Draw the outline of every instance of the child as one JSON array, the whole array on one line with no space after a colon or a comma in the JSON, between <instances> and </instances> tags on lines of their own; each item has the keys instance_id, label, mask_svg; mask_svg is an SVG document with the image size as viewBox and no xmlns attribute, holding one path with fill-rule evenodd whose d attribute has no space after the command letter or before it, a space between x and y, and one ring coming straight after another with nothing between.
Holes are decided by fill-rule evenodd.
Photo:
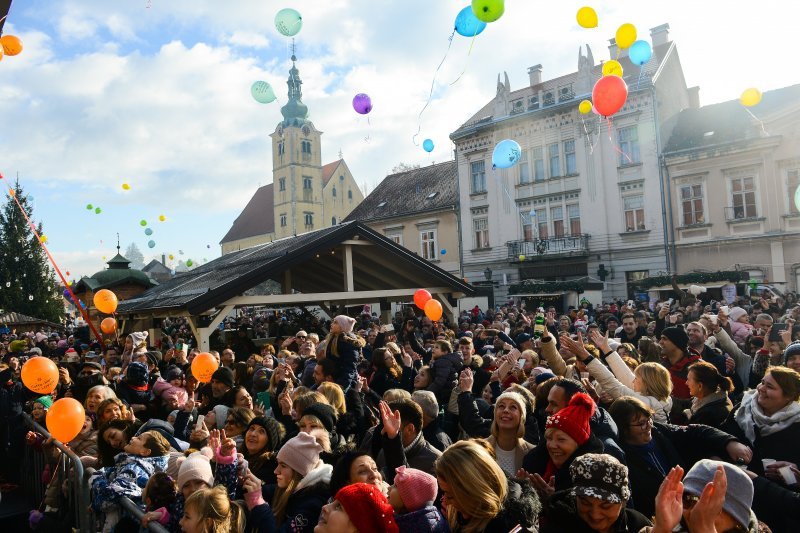
<instances>
[{"instance_id":1,"label":"child","mask_svg":"<svg viewBox=\"0 0 800 533\"><path fill-rule=\"evenodd\" d=\"M177 492L175 481L169 475L164 472L156 472L149 480L146 485L142 494L142 499L146 506L146 513L142 518L142 526L147 528L150 521L154 520L165 526L169 523L170 517L167 507L173 504L176 498Z\"/></svg>"},{"instance_id":2,"label":"child","mask_svg":"<svg viewBox=\"0 0 800 533\"><path fill-rule=\"evenodd\" d=\"M245 523L245 514L238 504L230 499L224 487L217 486L199 490L194 493L186 500L184 514L180 521L181 530L187 533L224 532L235 532L244 531Z\"/></svg>"},{"instance_id":3,"label":"child","mask_svg":"<svg viewBox=\"0 0 800 533\"><path fill-rule=\"evenodd\" d=\"M437 494L438 486L436 478L429 474L419 470L401 466L396 468L394 483L389 490L388 501L395 511L395 519L400 530L405 531L440 533L449 532L449 525L441 513L433 504Z\"/></svg>"},{"instance_id":4,"label":"child","mask_svg":"<svg viewBox=\"0 0 800 533\"><path fill-rule=\"evenodd\" d=\"M435 394L440 405L446 405L449 401L452 389L456 386L457 382L458 376L463 366L463 360L460 353L453 353L452 347L449 341L443 340L439 340L435 342L431 352L433 360L430 365L431 377L431 384L425 389Z\"/></svg>"},{"instance_id":5,"label":"child","mask_svg":"<svg viewBox=\"0 0 800 533\"><path fill-rule=\"evenodd\" d=\"M92 506L96 512L105 512L106 518L103 532L111 532L119 519L119 508L117 503L121 497L127 497L140 506L142 491L153 474L166 470L170 444L159 432L151 431L133 437L124 448L124 452L115 456L115 466L103 468L94 474L90 480L92 492Z\"/></svg>"}]
</instances>

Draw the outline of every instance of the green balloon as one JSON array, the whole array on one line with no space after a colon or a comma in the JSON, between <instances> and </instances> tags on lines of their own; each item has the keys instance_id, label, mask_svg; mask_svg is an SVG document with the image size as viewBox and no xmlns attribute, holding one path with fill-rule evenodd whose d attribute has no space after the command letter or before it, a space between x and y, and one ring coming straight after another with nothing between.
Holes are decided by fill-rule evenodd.
<instances>
[{"instance_id":1,"label":"green balloon","mask_svg":"<svg viewBox=\"0 0 800 533\"><path fill-rule=\"evenodd\" d=\"M93 209L93 205L91 204L87 204L86 208L87 210L91 210Z\"/></svg>"},{"instance_id":2,"label":"green balloon","mask_svg":"<svg viewBox=\"0 0 800 533\"><path fill-rule=\"evenodd\" d=\"M504 14L504 0L472 0L472 10L476 18L484 22L489 23L496 21Z\"/></svg>"},{"instance_id":3,"label":"green balloon","mask_svg":"<svg viewBox=\"0 0 800 533\"><path fill-rule=\"evenodd\" d=\"M187 259L186 265L187 267L191 267L193 264L193 262L190 258L188 261Z\"/></svg>"},{"instance_id":4,"label":"green balloon","mask_svg":"<svg viewBox=\"0 0 800 533\"><path fill-rule=\"evenodd\" d=\"M278 31L284 36L291 37L298 34L302 27L302 18L299 12L290 8L285 8L278 12L275 17L275 25Z\"/></svg>"},{"instance_id":5,"label":"green balloon","mask_svg":"<svg viewBox=\"0 0 800 533\"><path fill-rule=\"evenodd\" d=\"M95 214L100 214L102 211L103 210L99 207L95 208Z\"/></svg>"},{"instance_id":6,"label":"green balloon","mask_svg":"<svg viewBox=\"0 0 800 533\"><path fill-rule=\"evenodd\" d=\"M145 227L143 226L147 226L147 221L143 219L141 220L140 221L140 226Z\"/></svg>"},{"instance_id":7,"label":"green balloon","mask_svg":"<svg viewBox=\"0 0 800 533\"><path fill-rule=\"evenodd\" d=\"M252 84L251 89L251 94L256 101L263 104L267 104L277 100L273 90L273 89L269 83L262 81L257 81Z\"/></svg>"}]
</instances>

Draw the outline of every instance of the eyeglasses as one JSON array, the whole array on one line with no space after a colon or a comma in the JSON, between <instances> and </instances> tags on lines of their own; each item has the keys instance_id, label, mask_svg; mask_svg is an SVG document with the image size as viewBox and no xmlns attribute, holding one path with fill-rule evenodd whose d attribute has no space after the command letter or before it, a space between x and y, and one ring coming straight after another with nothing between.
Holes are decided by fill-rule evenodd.
<instances>
[{"instance_id":1,"label":"eyeglasses","mask_svg":"<svg viewBox=\"0 0 800 533\"><path fill-rule=\"evenodd\" d=\"M634 428L638 428L642 430L653 427L653 421L652 417L650 417L638 423L633 423L629 424L629 426Z\"/></svg>"}]
</instances>

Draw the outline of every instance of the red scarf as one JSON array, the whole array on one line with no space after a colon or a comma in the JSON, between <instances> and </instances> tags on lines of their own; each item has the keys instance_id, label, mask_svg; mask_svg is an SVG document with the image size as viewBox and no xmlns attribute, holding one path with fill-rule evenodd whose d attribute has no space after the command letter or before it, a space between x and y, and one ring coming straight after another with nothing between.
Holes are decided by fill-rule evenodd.
<instances>
[{"instance_id":1,"label":"red scarf","mask_svg":"<svg viewBox=\"0 0 800 533\"><path fill-rule=\"evenodd\" d=\"M548 459L547 466L546 464L546 469L543 476L542 476L545 482L549 483L552 477L557 473L558 469L553 462L552 459Z\"/></svg>"}]
</instances>

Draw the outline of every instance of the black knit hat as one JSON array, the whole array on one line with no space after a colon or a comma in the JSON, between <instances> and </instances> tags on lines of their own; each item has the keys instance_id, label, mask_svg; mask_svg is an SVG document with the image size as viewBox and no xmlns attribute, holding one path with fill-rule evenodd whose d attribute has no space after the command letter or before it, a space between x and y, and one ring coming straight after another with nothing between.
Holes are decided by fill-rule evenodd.
<instances>
[{"instance_id":1,"label":"black knit hat","mask_svg":"<svg viewBox=\"0 0 800 533\"><path fill-rule=\"evenodd\" d=\"M172 365L173 366L169 366L164 374L163 379L168 382L172 380L181 378L184 375L183 371L180 367Z\"/></svg>"},{"instance_id":2,"label":"black knit hat","mask_svg":"<svg viewBox=\"0 0 800 533\"><path fill-rule=\"evenodd\" d=\"M329 433L334 431L336 420L336 414L333 408L326 404L318 402L308 407L303 410L303 416L310 415L314 416L320 420L325 428Z\"/></svg>"},{"instance_id":3,"label":"black knit hat","mask_svg":"<svg viewBox=\"0 0 800 533\"><path fill-rule=\"evenodd\" d=\"M264 428L268 437L267 450L274 453L281 445L285 436L285 429L283 425L273 418L259 416L252 419L247 427L248 431L252 426L256 425Z\"/></svg>"},{"instance_id":4,"label":"black knit hat","mask_svg":"<svg viewBox=\"0 0 800 533\"><path fill-rule=\"evenodd\" d=\"M790 357L800 356L800 342L796 341L787 346L784 352L782 363L785 367Z\"/></svg>"},{"instance_id":5,"label":"black knit hat","mask_svg":"<svg viewBox=\"0 0 800 533\"><path fill-rule=\"evenodd\" d=\"M664 329L661 334L673 343L677 347L683 351L687 349L689 341L688 335L682 326L673 326Z\"/></svg>"},{"instance_id":6,"label":"black knit hat","mask_svg":"<svg viewBox=\"0 0 800 533\"><path fill-rule=\"evenodd\" d=\"M226 367L220 367L213 373L211 379L216 380L227 385L227 386L232 387L234 386L234 376L233 371Z\"/></svg>"}]
</instances>

